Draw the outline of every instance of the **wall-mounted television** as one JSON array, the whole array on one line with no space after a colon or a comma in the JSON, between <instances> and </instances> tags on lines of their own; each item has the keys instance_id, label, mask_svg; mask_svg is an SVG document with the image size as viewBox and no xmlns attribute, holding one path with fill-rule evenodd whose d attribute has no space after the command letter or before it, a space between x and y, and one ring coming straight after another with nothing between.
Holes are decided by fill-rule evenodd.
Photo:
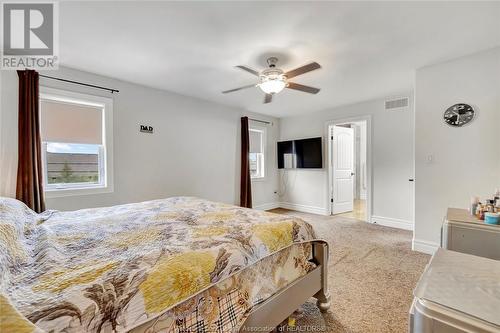
<instances>
[{"instance_id":1,"label":"wall-mounted television","mask_svg":"<svg viewBox=\"0 0 500 333\"><path fill-rule=\"evenodd\" d=\"M278 169L306 169L321 168L323 167L322 156L322 137L317 137L315 138L311 138L295 140L283 141L277 143L278 147L277 149L278 155Z\"/></svg>"}]
</instances>

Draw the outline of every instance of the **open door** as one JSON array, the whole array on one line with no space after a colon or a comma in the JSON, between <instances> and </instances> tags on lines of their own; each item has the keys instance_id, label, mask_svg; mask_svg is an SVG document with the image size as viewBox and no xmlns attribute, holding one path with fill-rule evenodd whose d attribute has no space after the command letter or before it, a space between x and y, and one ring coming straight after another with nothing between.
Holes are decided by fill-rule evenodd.
<instances>
[{"instance_id":1,"label":"open door","mask_svg":"<svg viewBox=\"0 0 500 333\"><path fill-rule=\"evenodd\" d=\"M332 131L331 136L332 140L331 144L332 154L332 194L333 198L332 203L332 214L336 214L353 211L354 189L354 129L335 125L331 127Z\"/></svg>"}]
</instances>

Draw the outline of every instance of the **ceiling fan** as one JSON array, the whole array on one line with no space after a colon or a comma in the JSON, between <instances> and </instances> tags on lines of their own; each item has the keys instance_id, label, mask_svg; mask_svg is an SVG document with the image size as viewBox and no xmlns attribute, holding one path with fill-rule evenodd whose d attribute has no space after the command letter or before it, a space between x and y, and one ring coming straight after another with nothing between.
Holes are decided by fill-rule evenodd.
<instances>
[{"instance_id":1,"label":"ceiling fan","mask_svg":"<svg viewBox=\"0 0 500 333\"><path fill-rule=\"evenodd\" d=\"M223 93L228 93L254 87L259 87L265 94L264 103L270 103L274 94L281 92L285 88L292 89L313 94L317 94L320 90L320 89L287 81L292 78L320 68L322 67L317 62L313 62L287 72L285 72L275 66L278 61L277 57L271 57L267 59L269 67L259 72L246 66L235 66L258 77L261 82L221 92Z\"/></svg>"}]
</instances>

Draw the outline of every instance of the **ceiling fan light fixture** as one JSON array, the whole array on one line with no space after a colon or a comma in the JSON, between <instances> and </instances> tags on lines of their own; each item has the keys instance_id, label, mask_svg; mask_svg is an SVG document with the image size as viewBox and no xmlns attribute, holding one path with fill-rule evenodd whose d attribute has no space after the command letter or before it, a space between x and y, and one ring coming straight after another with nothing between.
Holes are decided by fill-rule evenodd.
<instances>
[{"instance_id":1,"label":"ceiling fan light fixture","mask_svg":"<svg viewBox=\"0 0 500 333\"><path fill-rule=\"evenodd\" d=\"M261 82L259 86L262 91L267 94L275 94L281 92L286 86L286 80L281 74L280 76L274 77L262 77Z\"/></svg>"},{"instance_id":2,"label":"ceiling fan light fixture","mask_svg":"<svg viewBox=\"0 0 500 333\"><path fill-rule=\"evenodd\" d=\"M224 94L258 86L265 94L264 104L272 102L273 98L272 96L280 92L285 88L312 94L317 94L321 89L288 81L290 79L309 72L322 68L317 62L312 62L289 71L285 72L281 69L276 67L278 60L276 57L271 57L267 59L269 67L259 72L257 70L241 65L235 66L259 78L259 82L254 85L249 85L228 90L222 91Z\"/></svg>"}]
</instances>

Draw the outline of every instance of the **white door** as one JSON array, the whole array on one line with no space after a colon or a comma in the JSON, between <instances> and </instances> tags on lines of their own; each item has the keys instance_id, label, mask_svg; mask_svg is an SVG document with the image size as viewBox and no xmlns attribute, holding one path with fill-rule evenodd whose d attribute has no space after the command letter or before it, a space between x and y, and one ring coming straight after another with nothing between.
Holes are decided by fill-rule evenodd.
<instances>
[{"instance_id":1,"label":"white door","mask_svg":"<svg viewBox=\"0 0 500 333\"><path fill-rule=\"evenodd\" d=\"M331 144L332 150L332 194L333 198L332 203L332 214L335 214L352 211L353 210L354 188L354 129L340 126L332 126L332 133L331 137L333 137Z\"/></svg>"}]
</instances>

